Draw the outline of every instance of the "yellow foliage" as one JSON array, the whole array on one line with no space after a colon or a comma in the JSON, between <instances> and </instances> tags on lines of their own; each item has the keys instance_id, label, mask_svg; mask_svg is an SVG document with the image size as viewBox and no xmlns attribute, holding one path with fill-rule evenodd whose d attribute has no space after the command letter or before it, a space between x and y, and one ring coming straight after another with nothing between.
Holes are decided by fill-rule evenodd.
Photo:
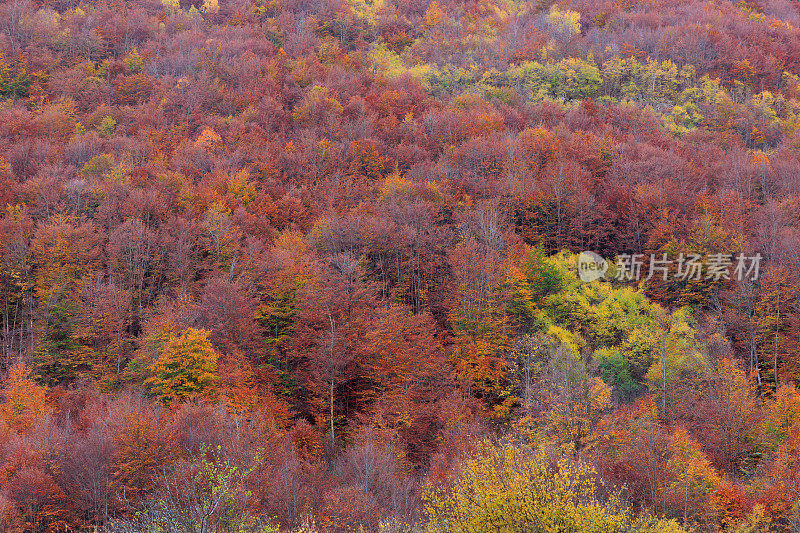
<instances>
[{"instance_id":1,"label":"yellow foliage","mask_svg":"<svg viewBox=\"0 0 800 533\"><path fill-rule=\"evenodd\" d=\"M349 3L355 15L360 19L365 21L368 25L373 26L377 23L377 15L384 9L386 4L385 0L349 0Z\"/></svg>"},{"instance_id":2,"label":"yellow foliage","mask_svg":"<svg viewBox=\"0 0 800 533\"><path fill-rule=\"evenodd\" d=\"M152 377L145 382L159 398L166 403L187 398L208 397L214 392L214 386L217 381L218 356L209 339L210 331L189 328L181 336L172 338L167 344L160 355L149 367Z\"/></svg>"},{"instance_id":3,"label":"yellow foliage","mask_svg":"<svg viewBox=\"0 0 800 533\"><path fill-rule=\"evenodd\" d=\"M212 129L207 127L203 129L194 144L199 148L203 148L207 150L211 150L222 141L221 137Z\"/></svg>"},{"instance_id":4,"label":"yellow foliage","mask_svg":"<svg viewBox=\"0 0 800 533\"><path fill-rule=\"evenodd\" d=\"M397 169L396 169L388 175L379 189L379 200L386 202L402 200L407 202L417 200L437 202L442 199L442 194L438 187L434 182L416 183L406 178L402 177Z\"/></svg>"},{"instance_id":5,"label":"yellow foliage","mask_svg":"<svg viewBox=\"0 0 800 533\"><path fill-rule=\"evenodd\" d=\"M219 12L219 5L218 0L203 0L203 3L200 9L201 12L207 14L215 14Z\"/></svg>"},{"instance_id":6,"label":"yellow foliage","mask_svg":"<svg viewBox=\"0 0 800 533\"><path fill-rule=\"evenodd\" d=\"M1 156L0 157L0 175L6 174L7 175L11 173L11 167L7 160Z\"/></svg>"},{"instance_id":7,"label":"yellow foliage","mask_svg":"<svg viewBox=\"0 0 800 533\"><path fill-rule=\"evenodd\" d=\"M250 173L246 168L238 172L233 176L229 177L226 184L228 192L237 198L241 200L244 205L246 205L255 199L256 193L256 187L254 182L252 181Z\"/></svg>"},{"instance_id":8,"label":"yellow foliage","mask_svg":"<svg viewBox=\"0 0 800 533\"><path fill-rule=\"evenodd\" d=\"M429 6L425 13L424 17L425 25L429 27L438 26L442 25L446 19L446 15L441 9L436 1L434 0Z\"/></svg>"},{"instance_id":9,"label":"yellow foliage","mask_svg":"<svg viewBox=\"0 0 800 533\"><path fill-rule=\"evenodd\" d=\"M524 450L506 442L496 445L485 442L479 447L479 453L466 464L463 472L450 489L431 493L426 496L426 510L429 520L426 531L430 533L448 532L453 533L484 531L503 532L620 532L633 530L631 517L613 495L610 502L601 502L597 491L601 485L592 469L580 462L561 460L554 469L542 450Z\"/></svg>"},{"instance_id":10,"label":"yellow foliage","mask_svg":"<svg viewBox=\"0 0 800 533\"><path fill-rule=\"evenodd\" d=\"M693 440L684 428L677 428L673 434L672 441L673 456L667 461L667 469L673 474L674 478L669 488L674 507L678 509L682 508L684 516L691 516L699 512L704 512L713 508L712 496L715 489L721 483L721 479L701 450L700 444Z\"/></svg>"},{"instance_id":11,"label":"yellow foliage","mask_svg":"<svg viewBox=\"0 0 800 533\"><path fill-rule=\"evenodd\" d=\"M756 150L753 155L751 162L752 166L765 167L769 165L769 160L767 156L764 152L760 150Z\"/></svg>"},{"instance_id":12,"label":"yellow foliage","mask_svg":"<svg viewBox=\"0 0 800 533\"><path fill-rule=\"evenodd\" d=\"M403 178L397 170L388 175L380 189L381 191L381 199L385 199L393 197L404 196L408 195L411 192L413 184L410 180Z\"/></svg>"},{"instance_id":13,"label":"yellow foliage","mask_svg":"<svg viewBox=\"0 0 800 533\"><path fill-rule=\"evenodd\" d=\"M233 224L231 220L231 213L224 203L218 201L213 203L209 208L206 214L205 226L209 239L209 247L214 260L221 266L225 268L229 267L236 254L237 244L239 237L239 232L238 227Z\"/></svg>"},{"instance_id":14,"label":"yellow foliage","mask_svg":"<svg viewBox=\"0 0 800 533\"><path fill-rule=\"evenodd\" d=\"M383 43L373 45L371 53L374 68L388 78L396 78L406 75L410 75L420 79L420 80L427 90L431 88L431 80L439 74L437 67L428 63L412 65L408 66L397 53L391 50Z\"/></svg>"},{"instance_id":15,"label":"yellow foliage","mask_svg":"<svg viewBox=\"0 0 800 533\"><path fill-rule=\"evenodd\" d=\"M552 31L566 37L570 37L581 32L580 13L568 10L562 11L554 4L548 13L545 17L545 22Z\"/></svg>"},{"instance_id":16,"label":"yellow foliage","mask_svg":"<svg viewBox=\"0 0 800 533\"><path fill-rule=\"evenodd\" d=\"M129 70L137 72L142 70L143 66L143 60L136 47L132 51L123 61Z\"/></svg>"},{"instance_id":17,"label":"yellow foliage","mask_svg":"<svg viewBox=\"0 0 800 533\"><path fill-rule=\"evenodd\" d=\"M589 390L589 407L592 412L599 412L609 407L611 398L611 388L598 377L593 377L591 380Z\"/></svg>"},{"instance_id":18,"label":"yellow foliage","mask_svg":"<svg viewBox=\"0 0 800 533\"><path fill-rule=\"evenodd\" d=\"M793 424L800 423L800 394L792 383L781 387L776 391L773 401L766 407L764 418L760 426L760 430L765 447L770 451L775 452L786 440Z\"/></svg>"},{"instance_id":19,"label":"yellow foliage","mask_svg":"<svg viewBox=\"0 0 800 533\"><path fill-rule=\"evenodd\" d=\"M161 0L162 5L168 13L174 12L180 10L180 4L179 0Z\"/></svg>"}]
</instances>

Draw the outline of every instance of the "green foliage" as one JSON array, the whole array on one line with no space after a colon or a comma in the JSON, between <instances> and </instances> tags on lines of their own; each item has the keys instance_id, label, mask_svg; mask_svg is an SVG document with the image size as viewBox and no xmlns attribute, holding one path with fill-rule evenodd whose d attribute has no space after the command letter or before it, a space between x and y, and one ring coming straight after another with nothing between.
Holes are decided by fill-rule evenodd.
<instances>
[{"instance_id":1,"label":"green foliage","mask_svg":"<svg viewBox=\"0 0 800 533\"><path fill-rule=\"evenodd\" d=\"M105 522L145 499L165 514L144 531L166 531L179 506L150 482L155 474L183 474L195 502L211 500L243 472L211 449L191 459L194 413L212 413L212 405L163 409L134 398L141 426L112 418L130 413L128 394L93 402L91 387L109 382L111 351L116 355L116 379L147 386L160 403L219 397L220 428L236 428L230 454L261 446L276 459L259 473L257 502L295 526L305 513L324 530L388 530L396 525L388 516L416 502L417 472L428 472L432 483L457 474L452 459L486 427L494 433L529 424L530 434L589 457L597 446L621 457L610 469L599 454L592 459L641 506L692 519L727 497L724 522L746 531L785 526L791 509L781 508L795 464L798 394L777 387L800 377L797 259L800 121L799 33L786 2L697 3L615 1L390 2L386 0L221 2L164 0L141 6L120 2L62 3L14 1L4 7L0 69L0 205L16 205L0 221L0 331L2 366L24 359L52 392L20 379L5 390L7 426L38 428L34 435L0 435L0 531L46 531ZM538 451L483 450L452 489L434 497L432 527L444 530L615 530L624 511L577 487L593 477L572 462L556 470ZM582 283L576 275L575 256L559 248L710 256L759 249L765 255L763 280L752 284L710 280ZM225 349L224 376L207 331L177 331L191 323L213 324ZM750 363L707 372L705 352ZM679 531L677 524L651 518L639 522L640 531ZM370 431L374 447L337 452ZM246 526L220 511L220 529L237 531ZM398 469L384 470L378 446L397 459ZM310 273L319 273L319 291L302 291ZM322 452L321 437L330 421L332 447ZM41 507L42 522L7 524L31 516ZM96 464L117 470L94 469L90 480L77 469ZM773 303L769 278L781 278ZM63 450L56 432L71 428ZM727 469L721 482L710 463ZM58 414L51 425L44 402Z\"/></svg>"},{"instance_id":2,"label":"green foliage","mask_svg":"<svg viewBox=\"0 0 800 533\"><path fill-rule=\"evenodd\" d=\"M523 259L521 263L521 267L528 280L528 285L531 291L531 299L535 302L539 302L547 296L561 291L564 287L567 281L568 276L559 268L556 262L548 259L543 248L540 245L531 249L529 253Z\"/></svg>"},{"instance_id":3,"label":"green foliage","mask_svg":"<svg viewBox=\"0 0 800 533\"><path fill-rule=\"evenodd\" d=\"M431 91L437 94L457 94L466 90L473 85L481 81L481 71L474 65L467 67L462 67L446 64L448 65L434 65L435 70L431 71L429 84ZM490 87L485 80L481 87L484 93Z\"/></svg>"},{"instance_id":4,"label":"green foliage","mask_svg":"<svg viewBox=\"0 0 800 533\"><path fill-rule=\"evenodd\" d=\"M534 248L522 259L519 271L511 269L504 284L503 300L512 323L517 324L521 333L543 333L558 343L566 343L579 354L585 347L589 349L604 381L615 388L615 393L619 398L630 399L643 389L652 364L665 352L695 354L678 362L667 362L667 366L674 364L682 370L668 371L669 379L677 379L703 367L699 341L695 339L690 315L687 310L680 310L671 315L654 303L641 291L625 286L616 287L607 281L580 282L576 273L576 255L564 252L547 258L539 248Z\"/></svg>"},{"instance_id":5,"label":"green foliage","mask_svg":"<svg viewBox=\"0 0 800 533\"><path fill-rule=\"evenodd\" d=\"M646 62L641 62L635 58L613 57L602 64L603 88L605 93L615 99L628 99L656 104L668 102L676 102L679 98L681 91L694 86L695 70L693 66L687 65L680 68L671 60L658 61L648 58Z\"/></svg>"},{"instance_id":6,"label":"green foliage","mask_svg":"<svg viewBox=\"0 0 800 533\"><path fill-rule=\"evenodd\" d=\"M174 337L175 332L170 324L163 326L154 328L146 334L142 335L139 340L139 347L135 356L127 365L125 371L129 378L135 381L141 382L149 378L149 368L153 361L157 360L162 354L165 348Z\"/></svg>"},{"instance_id":7,"label":"green foliage","mask_svg":"<svg viewBox=\"0 0 800 533\"><path fill-rule=\"evenodd\" d=\"M596 303L591 310L590 319L591 329L588 336L601 346L611 346L626 342L639 328L652 329L657 306L649 301L645 295L628 287L612 288L610 284L597 284L597 288L586 289L593 292L590 296L590 303Z\"/></svg>"},{"instance_id":8,"label":"green foliage","mask_svg":"<svg viewBox=\"0 0 800 533\"><path fill-rule=\"evenodd\" d=\"M269 352L268 361L276 373L280 385L279 392L286 396L291 396L296 390L297 384L292 374L286 353L290 346L290 341L296 330L295 320L299 309L298 292L302 283L294 282L265 294L266 303L259 307L255 315L256 320L264 332L264 340Z\"/></svg>"},{"instance_id":9,"label":"green foliage","mask_svg":"<svg viewBox=\"0 0 800 533\"><path fill-rule=\"evenodd\" d=\"M640 388L640 384L635 381L631 376L630 367L630 362L619 348L601 348L596 350L593 357L599 369L601 377L605 382L614 387L617 395L622 398L629 398L636 394Z\"/></svg>"},{"instance_id":10,"label":"green foliage","mask_svg":"<svg viewBox=\"0 0 800 533\"><path fill-rule=\"evenodd\" d=\"M79 334L77 322L75 317L76 311L70 303L63 298L59 298L52 306L46 318L45 331L33 355L35 370L38 379L42 382L51 386L73 382L83 373L87 372L92 369L93 353L89 348L78 341Z\"/></svg>"},{"instance_id":11,"label":"green foliage","mask_svg":"<svg viewBox=\"0 0 800 533\"><path fill-rule=\"evenodd\" d=\"M129 53L130 54L123 59L127 69L132 72L140 72L143 68L143 60L136 47Z\"/></svg>"},{"instance_id":12,"label":"green foliage","mask_svg":"<svg viewBox=\"0 0 800 533\"><path fill-rule=\"evenodd\" d=\"M298 287L290 287L274 295L267 304L261 305L256 314L256 319L264 331L267 345L271 347L285 342L294 331L294 321L297 314L298 299L297 295Z\"/></svg>"},{"instance_id":13,"label":"green foliage","mask_svg":"<svg viewBox=\"0 0 800 533\"><path fill-rule=\"evenodd\" d=\"M25 68L13 68L7 60L5 54L0 53L0 97L14 99L28 96L28 92L31 85L32 81L28 72Z\"/></svg>"},{"instance_id":14,"label":"green foliage","mask_svg":"<svg viewBox=\"0 0 800 533\"><path fill-rule=\"evenodd\" d=\"M220 529L231 531L241 531L247 522L247 517L237 498L236 489L240 484L255 468L259 460L243 469L232 463L230 459L221 457L222 447L217 445L216 451L204 444L201 449L192 477L192 485L194 489L201 492L204 511L206 515L217 514Z\"/></svg>"},{"instance_id":15,"label":"green foliage","mask_svg":"<svg viewBox=\"0 0 800 533\"><path fill-rule=\"evenodd\" d=\"M530 332L536 314L532 294L533 294L528 280L522 272L517 267L512 267L506 277L506 279L500 289L503 294L503 298L506 302L506 312L511 320L511 323L516 327L517 331L524 333Z\"/></svg>"}]
</instances>

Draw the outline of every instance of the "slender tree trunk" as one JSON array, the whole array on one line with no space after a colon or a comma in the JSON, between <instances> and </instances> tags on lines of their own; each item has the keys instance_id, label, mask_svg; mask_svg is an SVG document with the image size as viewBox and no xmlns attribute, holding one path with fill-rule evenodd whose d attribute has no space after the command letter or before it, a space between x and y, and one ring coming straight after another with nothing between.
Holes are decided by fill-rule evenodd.
<instances>
[{"instance_id":1,"label":"slender tree trunk","mask_svg":"<svg viewBox=\"0 0 800 533\"><path fill-rule=\"evenodd\" d=\"M755 370L756 374L759 397L761 397L763 393L762 388L762 383L760 370L760 366L758 358L758 353L756 348L755 333L751 330L751 340L750 344L751 352L751 361L754 365Z\"/></svg>"},{"instance_id":2,"label":"slender tree trunk","mask_svg":"<svg viewBox=\"0 0 800 533\"><path fill-rule=\"evenodd\" d=\"M10 308L9 303L11 291L9 293L5 300L5 311L3 317L3 340L2 351L3 361L6 366L10 366L9 363L10 356L9 337L10 330L9 323Z\"/></svg>"},{"instance_id":3,"label":"slender tree trunk","mask_svg":"<svg viewBox=\"0 0 800 533\"><path fill-rule=\"evenodd\" d=\"M335 380L336 370L336 362L334 357L335 349L334 345L336 334L336 325L332 315L329 310L328 315L330 326L330 330L329 361L330 365L329 369L330 373L330 422L331 442L332 450L335 444L334 411Z\"/></svg>"},{"instance_id":4,"label":"slender tree trunk","mask_svg":"<svg viewBox=\"0 0 800 533\"><path fill-rule=\"evenodd\" d=\"M683 526L685 529L687 525L688 503L688 480L687 482L684 489L684 499L683 522Z\"/></svg>"},{"instance_id":5,"label":"slender tree trunk","mask_svg":"<svg viewBox=\"0 0 800 533\"><path fill-rule=\"evenodd\" d=\"M665 351L664 340L662 340L661 353L662 375L662 412L665 417L666 415L666 406L667 384L666 359L666 355Z\"/></svg>"},{"instance_id":6,"label":"slender tree trunk","mask_svg":"<svg viewBox=\"0 0 800 533\"><path fill-rule=\"evenodd\" d=\"M779 386L778 369L778 336L780 320L780 287L777 294L776 315L776 324L775 337L774 348L773 367L775 386L775 391L777 392Z\"/></svg>"}]
</instances>

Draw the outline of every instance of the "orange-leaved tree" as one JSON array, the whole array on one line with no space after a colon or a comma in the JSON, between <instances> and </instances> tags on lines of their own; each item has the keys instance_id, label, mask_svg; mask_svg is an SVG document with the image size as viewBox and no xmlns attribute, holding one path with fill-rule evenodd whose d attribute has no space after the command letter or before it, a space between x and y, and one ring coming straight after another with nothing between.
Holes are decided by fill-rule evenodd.
<instances>
[{"instance_id":1,"label":"orange-leaved tree","mask_svg":"<svg viewBox=\"0 0 800 533\"><path fill-rule=\"evenodd\" d=\"M20 362L11 367L4 388L5 401L0 408L3 421L9 427L19 432L23 432L32 426L46 410L45 399L46 389L30 379L30 371L24 363Z\"/></svg>"}]
</instances>

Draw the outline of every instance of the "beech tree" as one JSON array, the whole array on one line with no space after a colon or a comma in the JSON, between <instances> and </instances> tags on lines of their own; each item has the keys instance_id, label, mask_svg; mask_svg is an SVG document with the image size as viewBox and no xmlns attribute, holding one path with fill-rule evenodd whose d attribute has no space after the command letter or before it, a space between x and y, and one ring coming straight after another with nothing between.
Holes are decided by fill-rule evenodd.
<instances>
[{"instance_id":1,"label":"beech tree","mask_svg":"<svg viewBox=\"0 0 800 533\"><path fill-rule=\"evenodd\" d=\"M160 400L168 404L176 400L213 396L215 384L218 378L217 373L219 355L214 349L209 339L210 331L189 328L178 336L170 339L148 369L152 376L145 382Z\"/></svg>"},{"instance_id":2,"label":"beech tree","mask_svg":"<svg viewBox=\"0 0 800 533\"><path fill-rule=\"evenodd\" d=\"M305 354L310 387L317 396L315 415L326 420L329 430L330 445L335 445L337 418L337 402L342 406L339 415L348 414L348 405L358 406L363 392L358 385L365 361L358 357L357 340L363 339L375 305L372 287L362 281L359 267L351 254L341 252L331 257L328 265L322 265L319 277L314 283L307 286L304 296L304 311L298 316L297 331L294 349ZM325 406L317 404L324 397Z\"/></svg>"},{"instance_id":3,"label":"beech tree","mask_svg":"<svg viewBox=\"0 0 800 533\"><path fill-rule=\"evenodd\" d=\"M501 443L495 448L485 442L476 456L467 463L464 473L456 480L452 489L431 494L426 507L430 520L428 531L469 531L489 527L510 531L683 531L674 522L656 521L652 524L636 523L612 496L610 501L602 502L599 497L600 482L593 476L591 468L584 464L563 459L553 468L543 451L519 449L508 443Z\"/></svg>"},{"instance_id":4,"label":"beech tree","mask_svg":"<svg viewBox=\"0 0 800 533\"><path fill-rule=\"evenodd\" d=\"M4 391L5 401L2 406L3 421L9 427L17 432L24 433L39 421L46 412L45 398L46 390L31 379L30 371L24 363L18 362L9 369L9 373L4 383Z\"/></svg>"}]
</instances>

